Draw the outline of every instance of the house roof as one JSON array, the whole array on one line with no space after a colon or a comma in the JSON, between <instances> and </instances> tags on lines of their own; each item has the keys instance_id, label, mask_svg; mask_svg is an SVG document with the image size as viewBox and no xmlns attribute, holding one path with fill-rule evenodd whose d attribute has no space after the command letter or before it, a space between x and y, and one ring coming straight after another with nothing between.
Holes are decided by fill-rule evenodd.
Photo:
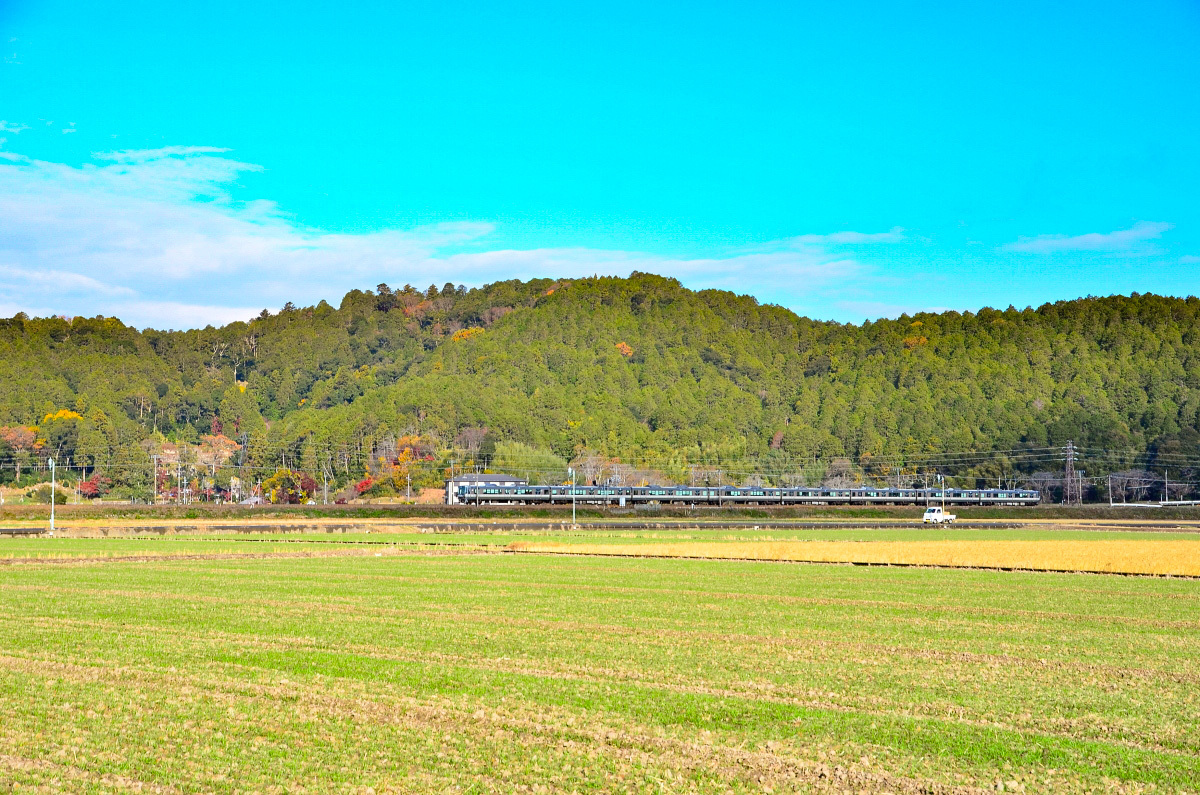
<instances>
[{"instance_id":1,"label":"house roof","mask_svg":"<svg viewBox=\"0 0 1200 795\"><path fill-rule=\"evenodd\" d=\"M486 474L466 473L468 474L457 475L446 482L483 482L487 483L504 482L516 482L525 483L526 479L515 476L503 474Z\"/></svg>"}]
</instances>

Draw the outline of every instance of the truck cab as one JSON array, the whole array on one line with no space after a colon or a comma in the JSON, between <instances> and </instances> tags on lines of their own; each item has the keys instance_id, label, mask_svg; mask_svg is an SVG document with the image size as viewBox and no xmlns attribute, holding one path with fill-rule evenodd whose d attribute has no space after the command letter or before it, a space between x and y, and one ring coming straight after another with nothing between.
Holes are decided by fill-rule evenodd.
<instances>
[{"instance_id":1,"label":"truck cab","mask_svg":"<svg viewBox=\"0 0 1200 795\"><path fill-rule=\"evenodd\" d=\"M957 517L953 514L946 513L941 506L930 506L924 511L923 520L924 523L948 524L954 522Z\"/></svg>"}]
</instances>

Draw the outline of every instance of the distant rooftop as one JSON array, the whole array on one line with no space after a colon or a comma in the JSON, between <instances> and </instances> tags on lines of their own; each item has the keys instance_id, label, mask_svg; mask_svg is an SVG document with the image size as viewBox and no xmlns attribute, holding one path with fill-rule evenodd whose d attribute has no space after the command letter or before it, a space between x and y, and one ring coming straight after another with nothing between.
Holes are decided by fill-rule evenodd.
<instances>
[{"instance_id":1,"label":"distant rooftop","mask_svg":"<svg viewBox=\"0 0 1200 795\"><path fill-rule=\"evenodd\" d=\"M485 474L467 473L450 478L448 482L494 482L507 481L524 483L526 479L515 476L504 474Z\"/></svg>"}]
</instances>

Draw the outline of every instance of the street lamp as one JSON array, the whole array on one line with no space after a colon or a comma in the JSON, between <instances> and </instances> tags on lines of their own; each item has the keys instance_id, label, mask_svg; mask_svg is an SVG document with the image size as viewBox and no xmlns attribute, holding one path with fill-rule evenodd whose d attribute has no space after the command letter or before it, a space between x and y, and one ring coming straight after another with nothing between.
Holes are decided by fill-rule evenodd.
<instances>
[{"instance_id":1,"label":"street lamp","mask_svg":"<svg viewBox=\"0 0 1200 795\"><path fill-rule=\"evenodd\" d=\"M51 457L48 461L51 473L51 501L50 530L52 535L55 528L55 493L56 489L55 478L55 460Z\"/></svg>"}]
</instances>

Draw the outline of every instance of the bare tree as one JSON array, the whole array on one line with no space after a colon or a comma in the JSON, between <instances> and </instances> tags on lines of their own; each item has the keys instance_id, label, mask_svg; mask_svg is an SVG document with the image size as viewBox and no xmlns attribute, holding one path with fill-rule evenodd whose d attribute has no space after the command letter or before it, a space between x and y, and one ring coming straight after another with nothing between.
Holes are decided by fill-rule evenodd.
<instances>
[{"instance_id":1,"label":"bare tree","mask_svg":"<svg viewBox=\"0 0 1200 795\"><path fill-rule=\"evenodd\" d=\"M1026 482L1026 486L1040 492L1043 500L1047 501L1051 499L1055 489L1061 488L1062 482L1062 478L1059 473L1040 471L1034 473L1027 478Z\"/></svg>"},{"instance_id":2,"label":"bare tree","mask_svg":"<svg viewBox=\"0 0 1200 795\"><path fill-rule=\"evenodd\" d=\"M782 474L780 479L783 486L789 488L807 486L809 478L806 473L801 471Z\"/></svg>"},{"instance_id":3,"label":"bare tree","mask_svg":"<svg viewBox=\"0 0 1200 795\"><path fill-rule=\"evenodd\" d=\"M219 362L229 350L229 344L219 340L213 342L210 347L211 352L210 363L210 369L216 370Z\"/></svg>"},{"instance_id":4,"label":"bare tree","mask_svg":"<svg viewBox=\"0 0 1200 795\"><path fill-rule=\"evenodd\" d=\"M611 462L597 453L585 450L578 455L572 465L586 483L598 482L602 474Z\"/></svg>"},{"instance_id":5,"label":"bare tree","mask_svg":"<svg viewBox=\"0 0 1200 795\"><path fill-rule=\"evenodd\" d=\"M231 349L229 354L233 364L234 371L235 383L238 381L238 369L245 360L245 352L241 345Z\"/></svg>"},{"instance_id":6,"label":"bare tree","mask_svg":"<svg viewBox=\"0 0 1200 795\"><path fill-rule=\"evenodd\" d=\"M258 338L253 334L249 334L241 339L239 347L241 363L248 365L250 361L255 357L258 345ZM236 364L235 366L235 381L236 379ZM243 375L247 375L244 371Z\"/></svg>"},{"instance_id":7,"label":"bare tree","mask_svg":"<svg viewBox=\"0 0 1200 795\"><path fill-rule=\"evenodd\" d=\"M1170 483L1165 475L1147 470L1131 469L1113 473L1109 479L1112 497L1123 502L1131 501L1135 502L1160 500L1165 495L1167 499L1181 499L1187 490L1187 483Z\"/></svg>"},{"instance_id":8,"label":"bare tree","mask_svg":"<svg viewBox=\"0 0 1200 795\"><path fill-rule=\"evenodd\" d=\"M455 442L468 456L473 458L477 455L488 432L488 427L470 427L462 429L456 437Z\"/></svg>"},{"instance_id":9,"label":"bare tree","mask_svg":"<svg viewBox=\"0 0 1200 795\"><path fill-rule=\"evenodd\" d=\"M829 464L822 484L829 488L848 488L856 483L850 460L846 458L834 458Z\"/></svg>"},{"instance_id":10,"label":"bare tree","mask_svg":"<svg viewBox=\"0 0 1200 795\"><path fill-rule=\"evenodd\" d=\"M615 463L609 469L609 475L608 482L614 486L623 487L635 485L639 480L637 472L630 465L622 463Z\"/></svg>"},{"instance_id":11,"label":"bare tree","mask_svg":"<svg viewBox=\"0 0 1200 795\"><path fill-rule=\"evenodd\" d=\"M377 477L387 469L387 465L394 461L397 456L397 448L396 439L389 435L372 443L371 452L368 462L368 472L373 477Z\"/></svg>"}]
</instances>

